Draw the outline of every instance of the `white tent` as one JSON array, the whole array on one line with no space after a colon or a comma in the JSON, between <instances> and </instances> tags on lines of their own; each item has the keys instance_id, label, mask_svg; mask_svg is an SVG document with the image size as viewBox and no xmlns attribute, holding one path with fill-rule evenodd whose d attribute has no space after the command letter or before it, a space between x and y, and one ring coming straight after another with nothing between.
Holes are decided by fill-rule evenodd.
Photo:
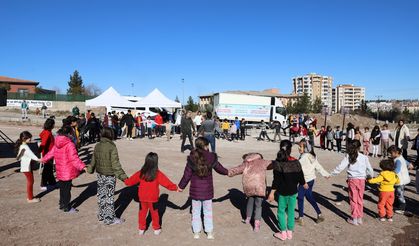
<instances>
[{"instance_id":1,"label":"white tent","mask_svg":"<svg viewBox=\"0 0 419 246\"><path fill-rule=\"evenodd\" d=\"M104 106L108 108L112 107L129 108L134 108L136 103L132 102L131 102L124 98L112 87L110 87L104 92L100 95L92 99L84 101L86 106L97 107Z\"/></svg>"},{"instance_id":2,"label":"white tent","mask_svg":"<svg viewBox=\"0 0 419 246\"><path fill-rule=\"evenodd\" d=\"M181 104L168 98L164 95L156 88L154 90L141 100L136 103L135 102L136 107L151 107L170 108L180 108Z\"/></svg>"}]
</instances>

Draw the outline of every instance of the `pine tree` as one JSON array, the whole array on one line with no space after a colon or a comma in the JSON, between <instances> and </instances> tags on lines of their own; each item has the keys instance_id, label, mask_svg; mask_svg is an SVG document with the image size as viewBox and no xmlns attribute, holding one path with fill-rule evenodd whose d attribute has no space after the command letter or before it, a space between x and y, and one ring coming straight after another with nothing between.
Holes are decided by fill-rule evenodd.
<instances>
[{"instance_id":1,"label":"pine tree","mask_svg":"<svg viewBox=\"0 0 419 246\"><path fill-rule=\"evenodd\" d=\"M190 111L195 112L197 111L199 107L198 104L196 104L191 96L189 96L187 102L186 106L185 107L186 110Z\"/></svg>"},{"instance_id":2,"label":"pine tree","mask_svg":"<svg viewBox=\"0 0 419 246\"><path fill-rule=\"evenodd\" d=\"M180 101L177 95L176 94L175 102L181 103L180 102Z\"/></svg>"},{"instance_id":3,"label":"pine tree","mask_svg":"<svg viewBox=\"0 0 419 246\"><path fill-rule=\"evenodd\" d=\"M85 90L83 83L82 77L80 76L78 71L76 69L73 74L74 75L70 75L70 79L68 83L69 89L68 87L67 94L70 95L80 95L84 94Z\"/></svg>"},{"instance_id":4,"label":"pine tree","mask_svg":"<svg viewBox=\"0 0 419 246\"><path fill-rule=\"evenodd\" d=\"M302 97L295 103L294 108L295 113L307 113L311 112L311 109L312 107L310 98L305 92Z\"/></svg>"},{"instance_id":5,"label":"pine tree","mask_svg":"<svg viewBox=\"0 0 419 246\"><path fill-rule=\"evenodd\" d=\"M321 113L322 111L323 106L321 101L320 97L316 97L316 98L312 106L312 112L315 113Z\"/></svg>"}]
</instances>

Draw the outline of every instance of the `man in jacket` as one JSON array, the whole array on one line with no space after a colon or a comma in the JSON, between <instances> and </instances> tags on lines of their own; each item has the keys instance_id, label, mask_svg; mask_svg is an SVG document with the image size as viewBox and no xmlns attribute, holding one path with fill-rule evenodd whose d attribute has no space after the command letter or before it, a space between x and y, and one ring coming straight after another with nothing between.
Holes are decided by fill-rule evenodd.
<instances>
[{"instance_id":1,"label":"man in jacket","mask_svg":"<svg viewBox=\"0 0 419 246\"><path fill-rule=\"evenodd\" d=\"M195 134L195 130L196 130L193 122L191 118L191 113L189 112L187 112L185 116L181 118L181 126L182 138L181 151L183 154L185 145L184 147L186 137L188 137L191 147L192 149L193 147L193 143L192 134ZM193 129L193 133L192 131Z\"/></svg>"},{"instance_id":2,"label":"man in jacket","mask_svg":"<svg viewBox=\"0 0 419 246\"><path fill-rule=\"evenodd\" d=\"M407 159L407 154L408 142L410 139L410 133L408 127L404 124L404 120L402 118L400 121L399 119L398 125L396 128L395 135L394 133L395 139L395 144L398 148L402 149L402 154L405 159Z\"/></svg>"}]
</instances>

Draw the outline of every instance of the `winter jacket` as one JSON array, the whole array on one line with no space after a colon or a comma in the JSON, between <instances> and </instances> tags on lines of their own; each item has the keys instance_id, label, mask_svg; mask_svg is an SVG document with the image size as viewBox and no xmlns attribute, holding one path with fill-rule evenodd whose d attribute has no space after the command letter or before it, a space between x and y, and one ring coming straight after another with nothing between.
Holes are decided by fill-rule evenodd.
<instances>
[{"instance_id":1,"label":"winter jacket","mask_svg":"<svg viewBox=\"0 0 419 246\"><path fill-rule=\"evenodd\" d=\"M395 165L395 172L399 178L400 180L399 186L400 185L405 185L409 184L411 180L410 177L408 169L408 163L404 158L403 156L400 156L394 159Z\"/></svg>"},{"instance_id":2,"label":"winter jacket","mask_svg":"<svg viewBox=\"0 0 419 246\"><path fill-rule=\"evenodd\" d=\"M349 156L345 155L344 159L341 162L332 172L331 175L333 176L337 175L346 168L347 170L348 179L364 179L368 176L373 176L374 171L373 170L370 164L369 160L367 156L360 153L358 153L357 161L353 164L349 164Z\"/></svg>"},{"instance_id":3,"label":"winter jacket","mask_svg":"<svg viewBox=\"0 0 419 246\"><path fill-rule=\"evenodd\" d=\"M192 132L192 128L194 132L195 130L195 126L191 118L189 118L183 117L181 120L181 131L183 134L187 134Z\"/></svg>"},{"instance_id":4,"label":"winter jacket","mask_svg":"<svg viewBox=\"0 0 419 246\"><path fill-rule=\"evenodd\" d=\"M96 169L96 172L102 175L110 176L114 176L123 181L128 178L121 166L119 160L118 151L114 142L106 138L101 138L100 142L95 146L94 151L90 165L87 166L87 173L93 173Z\"/></svg>"},{"instance_id":5,"label":"winter jacket","mask_svg":"<svg viewBox=\"0 0 419 246\"><path fill-rule=\"evenodd\" d=\"M408 127L405 125L403 125L400 129L398 126L394 134L395 142L396 146L403 149L407 149L408 147L408 141L410 137L410 133ZM399 135L398 133L399 130Z\"/></svg>"},{"instance_id":6,"label":"winter jacket","mask_svg":"<svg viewBox=\"0 0 419 246\"><path fill-rule=\"evenodd\" d=\"M378 131L374 131L374 129L371 133L371 141L373 145L379 145L380 143L381 134L379 130Z\"/></svg>"},{"instance_id":7,"label":"winter jacket","mask_svg":"<svg viewBox=\"0 0 419 246\"><path fill-rule=\"evenodd\" d=\"M211 200L214 196L214 190L213 183L212 168L218 173L222 175L228 175L228 170L223 167L218 161L217 155L208 151L200 150L196 151L202 151L207 164L210 171L208 176L200 177L195 173L195 165L189 155L182 179L181 180L178 185L180 189L184 189L190 181L191 183L189 194L191 199L198 200Z\"/></svg>"},{"instance_id":8,"label":"winter jacket","mask_svg":"<svg viewBox=\"0 0 419 246\"><path fill-rule=\"evenodd\" d=\"M372 184L379 183L380 183L379 190L379 191L386 192L394 192L394 185L400 183L400 181L398 177L394 171L381 171L378 177L371 179L367 181Z\"/></svg>"},{"instance_id":9,"label":"winter jacket","mask_svg":"<svg viewBox=\"0 0 419 246\"><path fill-rule=\"evenodd\" d=\"M313 181L316 177L316 171L320 173L323 177L330 176L330 175L321 165L316 158L312 154L308 153L305 153L300 156L299 161L301 165L304 174L304 178L306 182Z\"/></svg>"},{"instance_id":10,"label":"winter jacket","mask_svg":"<svg viewBox=\"0 0 419 246\"><path fill-rule=\"evenodd\" d=\"M53 148L47 154L47 155L42 158L41 162L46 162L54 157L56 165L56 175L58 180L63 181L69 181L75 178L79 175L81 170L85 169L85 164L81 161L78 155L75 145L69 137L59 135L55 139L55 143Z\"/></svg>"},{"instance_id":11,"label":"winter jacket","mask_svg":"<svg viewBox=\"0 0 419 246\"><path fill-rule=\"evenodd\" d=\"M26 143L22 143L19 148L18 153L18 160L20 160L21 166L20 172L29 172L32 170L31 165L32 160L37 161L39 161L39 158L34 154L30 148Z\"/></svg>"},{"instance_id":12,"label":"winter jacket","mask_svg":"<svg viewBox=\"0 0 419 246\"><path fill-rule=\"evenodd\" d=\"M43 130L40 134L41 143L39 147L39 150L42 155L43 156L44 156L53 148L54 144L54 138L50 130Z\"/></svg>"},{"instance_id":13,"label":"winter jacket","mask_svg":"<svg viewBox=\"0 0 419 246\"><path fill-rule=\"evenodd\" d=\"M250 197L251 196L258 196L262 197L266 196L266 171L268 168L268 166L273 162L261 159L260 155L256 154L252 154L245 159L242 164L234 168L230 169L228 173L229 177L237 175L242 174L242 180L243 190L246 196Z\"/></svg>"},{"instance_id":14,"label":"winter jacket","mask_svg":"<svg viewBox=\"0 0 419 246\"><path fill-rule=\"evenodd\" d=\"M280 195L285 196L293 195L297 193L297 185L303 185L306 183L302 169L301 165L297 159L290 157L287 162L282 162L274 161L273 166L273 176L272 189L277 190Z\"/></svg>"},{"instance_id":15,"label":"winter jacket","mask_svg":"<svg viewBox=\"0 0 419 246\"><path fill-rule=\"evenodd\" d=\"M159 185L161 185L167 189L172 191L176 191L178 187L173 183L158 169L156 177L153 181L148 182L140 178L141 171L137 172L123 182L128 186L131 186L139 184L138 192L139 200L142 202L150 202L154 203L158 201L159 197Z\"/></svg>"}]
</instances>

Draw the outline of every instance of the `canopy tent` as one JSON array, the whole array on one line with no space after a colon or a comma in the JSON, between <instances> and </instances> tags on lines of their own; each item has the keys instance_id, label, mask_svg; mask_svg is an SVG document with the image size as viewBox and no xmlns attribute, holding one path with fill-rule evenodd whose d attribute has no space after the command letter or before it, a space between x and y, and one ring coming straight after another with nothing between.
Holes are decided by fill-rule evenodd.
<instances>
[{"instance_id":1,"label":"canopy tent","mask_svg":"<svg viewBox=\"0 0 419 246\"><path fill-rule=\"evenodd\" d=\"M134 108L136 103L132 102L131 102L124 98L112 87L110 87L104 92L100 95L92 99L84 101L86 106L97 107L104 106L108 108L113 107L130 108Z\"/></svg>"},{"instance_id":2,"label":"canopy tent","mask_svg":"<svg viewBox=\"0 0 419 246\"><path fill-rule=\"evenodd\" d=\"M168 98L164 95L156 88L154 90L141 100L136 103L135 104L136 107L151 107L170 108L181 108L181 103L179 103Z\"/></svg>"}]
</instances>

